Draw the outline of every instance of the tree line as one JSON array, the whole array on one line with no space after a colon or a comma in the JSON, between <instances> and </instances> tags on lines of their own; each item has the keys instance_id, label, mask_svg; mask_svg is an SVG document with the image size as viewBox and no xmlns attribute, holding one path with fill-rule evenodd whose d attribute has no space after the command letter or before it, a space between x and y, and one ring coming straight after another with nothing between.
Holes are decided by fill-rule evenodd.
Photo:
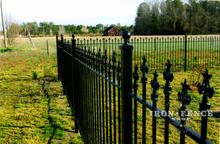
<instances>
[{"instance_id":1,"label":"tree line","mask_svg":"<svg viewBox=\"0 0 220 144\"><path fill-rule=\"evenodd\" d=\"M137 9L137 15L135 21L134 30L134 34L142 35L169 34L186 34L184 33L193 34L215 34L220 33L220 1L198 0L200 1L194 0L188 0L187 2L183 2L180 0L165 0L161 2L150 3L144 2L139 5Z\"/></svg>"},{"instance_id":2,"label":"tree line","mask_svg":"<svg viewBox=\"0 0 220 144\"><path fill-rule=\"evenodd\" d=\"M116 26L120 29L124 29L132 31L133 27L132 25L130 26L122 26L118 23L117 25L112 24L112 25L108 25L98 24L94 26L75 25L57 25L52 22L39 22L41 23L33 22L29 22L18 25L20 24L13 23L9 24L7 30L9 35L11 34L9 33L14 33L17 35L21 35L26 36L28 32L33 36L37 36L54 35L58 33L67 34L73 34L71 33L78 34L93 34L102 35L105 29L108 27L113 25Z\"/></svg>"},{"instance_id":3,"label":"tree line","mask_svg":"<svg viewBox=\"0 0 220 144\"><path fill-rule=\"evenodd\" d=\"M181 0L162 0L159 4L159 2L150 3L144 2L139 5L137 9L137 15L135 19L135 24L128 26L123 26L119 23L115 25L112 24L122 30L127 30L136 35L153 35L186 34L220 34L220 1L199 0L190 0L182 2ZM73 34L71 33L82 35L80 34L102 35L105 29L113 25L108 25L98 24L94 26L76 25L58 25L51 22L39 22L41 23L34 22L30 22L18 24L11 22L6 22L7 31L7 35L9 43L13 43L13 38L19 35L28 36L28 34L33 36L37 36L54 35L58 33L67 34Z\"/></svg>"}]
</instances>

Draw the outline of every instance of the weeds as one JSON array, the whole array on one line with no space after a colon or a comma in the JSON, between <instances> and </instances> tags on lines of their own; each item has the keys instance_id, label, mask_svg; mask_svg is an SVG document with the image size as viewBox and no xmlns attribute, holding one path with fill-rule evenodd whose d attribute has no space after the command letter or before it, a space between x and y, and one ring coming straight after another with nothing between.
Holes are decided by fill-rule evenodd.
<instances>
[{"instance_id":1,"label":"weeds","mask_svg":"<svg viewBox=\"0 0 220 144\"><path fill-rule=\"evenodd\" d=\"M32 78L33 80L37 80L38 76L37 72L33 71L32 74Z\"/></svg>"},{"instance_id":2,"label":"weeds","mask_svg":"<svg viewBox=\"0 0 220 144\"><path fill-rule=\"evenodd\" d=\"M204 66L200 66L198 67L194 67L191 72L190 79L189 78L190 82L189 80L190 88L192 91L197 91L198 90L197 86L200 82L201 84L203 79L202 72L206 71L205 70L205 67Z\"/></svg>"}]
</instances>

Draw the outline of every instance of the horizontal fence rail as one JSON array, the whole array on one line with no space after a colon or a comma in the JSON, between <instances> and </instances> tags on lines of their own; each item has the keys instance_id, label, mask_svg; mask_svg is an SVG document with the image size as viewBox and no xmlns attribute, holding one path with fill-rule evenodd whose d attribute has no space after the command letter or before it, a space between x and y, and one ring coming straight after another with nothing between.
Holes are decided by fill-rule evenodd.
<instances>
[{"instance_id":1,"label":"horizontal fence rail","mask_svg":"<svg viewBox=\"0 0 220 144\"><path fill-rule=\"evenodd\" d=\"M184 64L188 68L196 64L190 61L185 62L177 62L177 55L175 58L167 57L169 60L160 64L156 62L149 62L149 49L138 49L139 45L142 47L149 45L154 45L150 47L152 52L158 51L156 60L162 55L160 53L162 49L169 50L164 41L160 40L161 46L157 47L154 39L149 43L146 44L147 38L144 45L141 42L135 43L138 39L134 40L130 39L130 33L124 30L122 38L118 38L111 40L100 39L77 40L73 34L71 43L65 40L61 34L61 40L56 37L57 43L57 51L58 77L61 81L63 86L64 92L67 96L70 105L75 115L75 127L76 131L80 130L85 143L120 143L124 144L135 143L161 143L161 139L158 138L158 128L163 129L163 142L167 144L170 142L170 134L171 128L179 131L179 139L175 143L185 144L189 138L195 142L202 143L213 143L207 137L208 121L210 105L207 98L212 98L215 92L215 88L211 87L209 81L212 76L209 74L207 68L203 75L204 81L198 85L198 92L203 96L202 101L199 105L199 111L203 113L201 116L201 131L197 132L185 124L189 121L187 107L190 103L192 98L188 93L189 87L186 80L182 83L182 87L176 96L181 105L177 116L168 115L170 111L170 96L172 92L171 82L173 81L174 77L172 70L179 67L184 68ZM190 58L189 53L185 54L185 46L192 42L189 40L185 41L188 36L182 36L181 47L174 44L172 52L182 49L183 53L179 53L179 56L183 57L183 61ZM165 82L163 89L163 94L157 92L161 89L161 85L158 81L158 74L156 70L153 74L153 79L149 82L149 71L153 69L165 69L162 74ZM158 107L157 100L164 98L164 110ZM216 50L219 56L219 42L215 41ZM147 83L150 82L151 91L149 94ZM200 62L205 64L205 61L198 59L197 64ZM171 51L166 51L166 55L171 55ZM208 48L210 52L210 56L214 49ZM151 133L147 132L150 124ZM197 49L203 52L206 56L207 52ZM147 97L152 97L150 102ZM186 51L190 51L190 45ZM219 65L219 60L215 65ZM151 115L147 115L150 111Z\"/></svg>"}]
</instances>

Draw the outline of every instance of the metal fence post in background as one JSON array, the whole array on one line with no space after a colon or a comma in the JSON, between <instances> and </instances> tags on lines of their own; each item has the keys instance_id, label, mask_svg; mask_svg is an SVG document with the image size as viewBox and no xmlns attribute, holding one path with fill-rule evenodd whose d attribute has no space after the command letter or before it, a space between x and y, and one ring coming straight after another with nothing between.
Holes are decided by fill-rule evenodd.
<instances>
[{"instance_id":1,"label":"metal fence post in background","mask_svg":"<svg viewBox=\"0 0 220 144\"><path fill-rule=\"evenodd\" d=\"M185 54L184 67L184 71L188 70L187 69L187 32L185 35Z\"/></svg>"},{"instance_id":2,"label":"metal fence post in background","mask_svg":"<svg viewBox=\"0 0 220 144\"><path fill-rule=\"evenodd\" d=\"M122 93L121 109L122 115L122 143L125 144L131 144L132 142L132 99L130 95L132 91L132 52L133 46L129 44L129 39L131 35L130 32L126 31L123 31L122 36L124 40L124 44L122 44L121 49L122 58L121 56L122 68L122 79L121 83Z\"/></svg>"},{"instance_id":3,"label":"metal fence post in background","mask_svg":"<svg viewBox=\"0 0 220 144\"><path fill-rule=\"evenodd\" d=\"M49 56L49 45L48 40L46 40L46 44L47 52L47 56Z\"/></svg>"}]
</instances>

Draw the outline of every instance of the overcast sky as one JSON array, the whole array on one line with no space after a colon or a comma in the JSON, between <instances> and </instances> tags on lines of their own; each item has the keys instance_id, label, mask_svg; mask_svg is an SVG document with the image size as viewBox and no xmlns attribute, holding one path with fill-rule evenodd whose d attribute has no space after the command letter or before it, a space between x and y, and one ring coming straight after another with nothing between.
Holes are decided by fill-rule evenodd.
<instances>
[{"instance_id":1,"label":"overcast sky","mask_svg":"<svg viewBox=\"0 0 220 144\"><path fill-rule=\"evenodd\" d=\"M119 23L122 25L129 25L134 24L134 22L136 15L137 8L139 4L145 1L153 1L151 0L2 0L3 4L4 13L9 17L10 16L12 20L18 23L27 22L34 22L32 21L41 22L53 22L56 24L72 24L77 25L81 24L86 25L95 25L99 23L106 24L115 24Z\"/></svg>"}]
</instances>

